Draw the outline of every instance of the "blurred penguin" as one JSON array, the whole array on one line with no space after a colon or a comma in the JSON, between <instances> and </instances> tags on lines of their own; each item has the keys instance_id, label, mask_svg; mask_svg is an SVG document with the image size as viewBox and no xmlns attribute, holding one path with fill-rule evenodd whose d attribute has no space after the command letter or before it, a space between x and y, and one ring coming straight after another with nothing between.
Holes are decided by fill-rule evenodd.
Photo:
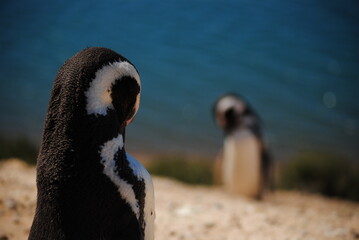
<instances>
[{"instance_id":1,"label":"blurred penguin","mask_svg":"<svg viewBox=\"0 0 359 240\"><path fill-rule=\"evenodd\" d=\"M240 195L251 198L261 199L263 194L264 189L269 188L271 184L272 174L272 163L267 149L264 143L262 133L261 122L258 116L246 101L236 94L226 94L218 99L215 103L213 110L216 123L224 131L224 140L223 153L219 154L215 164L214 174L216 184L223 184L225 190L231 193Z\"/></svg>"}]
</instances>

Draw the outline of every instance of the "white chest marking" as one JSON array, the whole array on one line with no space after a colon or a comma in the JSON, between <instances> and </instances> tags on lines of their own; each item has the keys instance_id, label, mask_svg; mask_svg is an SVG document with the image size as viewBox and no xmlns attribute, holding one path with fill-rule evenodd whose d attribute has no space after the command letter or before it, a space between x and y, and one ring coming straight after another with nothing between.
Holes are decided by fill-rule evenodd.
<instances>
[{"instance_id":1,"label":"white chest marking","mask_svg":"<svg viewBox=\"0 0 359 240\"><path fill-rule=\"evenodd\" d=\"M128 183L124 180L119 177L116 173L116 166L114 158L116 153L119 149L123 148L123 138L121 134L119 136L105 143L101 149L101 158L102 158L101 162L104 166L104 174L108 176L115 185L117 186L122 198L126 200L131 207L138 220L139 217L139 206L135 196L135 194L131 184Z\"/></svg>"},{"instance_id":2,"label":"white chest marking","mask_svg":"<svg viewBox=\"0 0 359 240\"><path fill-rule=\"evenodd\" d=\"M102 147L100 151L101 157L102 158L101 162L104 166L104 174L110 178L113 183L117 186L122 198L130 205L132 210L135 214L138 220L139 219L140 213L139 205L137 200L133 189L133 185L129 184L119 176L116 172L116 166L114 158L119 149L123 149L123 138L121 134L118 137L106 142ZM128 154L126 153L127 158L130 167L133 171L134 175L140 180L144 180L145 184L145 201L144 210L145 236L145 240L154 240L154 221L155 215L154 194L154 190L152 180L150 175L147 171L138 161Z\"/></svg>"},{"instance_id":3,"label":"white chest marking","mask_svg":"<svg viewBox=\"0 0 359 240\"><path fill-rule=\"evenodd\" d=\"M152 179L150 175L141 163L140 163L134 158L128 154L126 153L129 164L132 169L134 173L139 179L143 179L145 183L145 195L146 193L145 200L144 211L145 233L145 240L153 240L154 238L154 226L155 212L154 193L154 189Z\"/></svg>"},{"instance_id":4,"label":"white chest marking","mask_svg":"<svg viewBox=\"0 0 359 240\"><path fill-rule=\"evenodd\" d=\"M229 136L225 139L224 148L223 175L223 182L226 189L230 192L240 194L249 197L256 197L260 190L260 178L261 180L260 171L260 144L255 136L247 130L242 130L233 136Z\"/></svg>"},{"instance_id":5,"label":"white chest marking","mask_svg":"<svg viewBox=\"0 0 359 240\"><path fill-rule=\"evenodd\" d=\"M86 109L88 114L92 114L107 115L107 109L113 109L112 101L111 96L111 88L115 81L125 76L129 76L134 78L140 86L140 78L135 68L129 62L124 61L122 62L115 62L105 66L98 70L95 75L95 78L91 81L89 89L85 93L87 98L87 102Z\"/></svg>"}]
</instances>

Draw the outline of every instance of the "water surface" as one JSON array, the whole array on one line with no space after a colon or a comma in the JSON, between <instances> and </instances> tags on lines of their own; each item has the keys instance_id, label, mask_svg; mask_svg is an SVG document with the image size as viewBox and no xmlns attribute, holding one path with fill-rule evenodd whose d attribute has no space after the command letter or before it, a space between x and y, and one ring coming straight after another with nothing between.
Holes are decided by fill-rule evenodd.
<instances>
[{"instance_id":1,"label":"water surface","mask_svg":"<svg viewBox=\"0 0 359 240\"><path fill-rule=\"evenodd\" d=\"M327 152L358 160L359 154L359 4L355 1L297 1L271 0L259 2L241 0L231 1L200 0L166 1L73 1L65 0L52 3L39 1L3 1L0 5L0 112L0 131L3 136L10 137L24 135L39 141L52 83L58 69L67 58L86 46L102 46L111 48L129 58L139 69L143 86L141 107L137 117L127 131L127 149L134 151L174 152L213 156L220 148L222 135L212 122L211 107L216 98L227 92L237 92L247 98L262 118L266 128L267 138L277 158L285 158L298 152L310 150Z\"/></svg>"}]
</instances>

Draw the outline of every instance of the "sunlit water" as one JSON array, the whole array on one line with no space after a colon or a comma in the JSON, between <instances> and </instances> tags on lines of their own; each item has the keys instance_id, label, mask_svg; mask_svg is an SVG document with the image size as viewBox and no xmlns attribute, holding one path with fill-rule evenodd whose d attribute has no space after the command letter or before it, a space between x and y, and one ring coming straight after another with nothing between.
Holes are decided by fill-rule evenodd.
<instances>
[{"instance_id":1,"label":"sunlit water","mask_svg":"<svg viewBox=\"0 0 359 240\"><path fill-rule=\"evenodd\" d=\"M327 152L358 160L359 149L359 4L355 1L296 1L274 0L260 2L254 1L200 1L196 0L170 1L75 1L65 0L50 4L46 1L1 1L0 6L0 87L1 134L7 136L26 135L39 142L51 87L57 70L67 58L86 46L103 46L111 48L129 58L139 69L143 86L141 107L137 117L127 131L127 149L134 151L173 152L214 156L221 146L221 134L212 121L211 108L216 98L227 92L238 92L249 100L262 118L266 128L267 138L277 158L285 158L306 150Z\"/></svg>"}]
</instances>

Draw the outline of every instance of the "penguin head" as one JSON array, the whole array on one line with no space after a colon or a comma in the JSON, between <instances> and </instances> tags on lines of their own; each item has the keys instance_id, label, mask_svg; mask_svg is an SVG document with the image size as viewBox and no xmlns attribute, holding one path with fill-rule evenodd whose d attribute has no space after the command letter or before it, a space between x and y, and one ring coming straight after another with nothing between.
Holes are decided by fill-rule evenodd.
<instances>
[{"instance_id":1,"label":"penguin head","mask_svg":"<svg viewBox=\"0 0 359 240\"><path fill-rule=\"evenodd\" d=\"M98 47L92 47L82 50L66 61L59 70L55 80L49 107L48 116L51 119L65 119L65 122L74 122L81 127L87 120L102 119L106 118L112 121L116 120L121 126L126 126L132 121L138 110L140 102L141 83L139 75L133 64L128 60L119 54L110 49Z\"/></svg>"},{"instance_id":2,"label":"penguin head","mask_svg":"<svg viewBox=\"0 0 359 240\"><path fill-rule=\"evenodd\" d=\"M114 59L110 59L103 63L99 64L94 74L85 93L86 99L86 110L88 115L102 116L106 116L109 112L114 111L120 123L125 126L129 124L134 118L139 108L140 100L141 84L139 74L133 65L125 58L113 52L114 54ZM103 49L106 53L109 49Z\"/></svg>"},{"instance_id":3,"label":"penguin head","mask_svg":"<svg viewBox=\"0 0 359 240\"><path fill-rule=\"evenodd\" d=\"M43 140L46 144L51 142L51 139L57 138L67 138L76 139L76 142L87 143L91 138L91 144L97 145L116 136L120 131L124 136L125 128L134 118L139 108L140 101L141 85L139 74L134 65L128 60L119 54L110 49L99 47L90 47L80 51L66 61L59 70L54 83L46 119Z\"/></svg>"},{"instance_id":4,"label":"penguin head","mask_svg":"<svg viewBox=\"0 0 359 240\"><path fill-rule=\"evenodd\" d=\"M217 124L222 129L227 133L240 128L244 128L248 127L258 121L258 118L256 114L245 100L238 95L230 93L225 95L221 97L215 102L213 110L214 117Z\"/></svg>"}]
</instances>

